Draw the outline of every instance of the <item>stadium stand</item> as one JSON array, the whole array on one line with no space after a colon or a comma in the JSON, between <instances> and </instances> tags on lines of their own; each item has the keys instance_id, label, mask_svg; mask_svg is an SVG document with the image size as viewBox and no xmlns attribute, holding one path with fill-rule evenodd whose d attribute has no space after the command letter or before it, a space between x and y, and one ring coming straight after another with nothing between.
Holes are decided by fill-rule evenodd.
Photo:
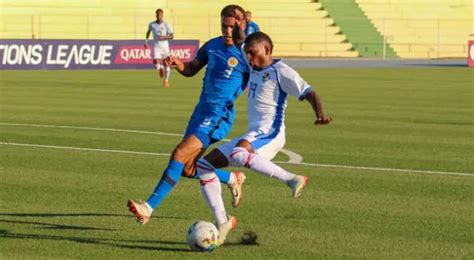
<instances>
[{"instance_id":1,"label":"stadium stand","mask_svg":"<svg viewBox=\"0 0 474 260\"><path fill-rule=\"evenodd\" d=\"M322 8L322 4L306 0L238 0L234 1L216 0L140 0L136 1L114 0L88 0L74 1L30 0L14 1L0 0L2 15L0 19L0 38L34 39L144 39L147 24L154 19L154 9L159 8L164 9L165 19L171 23L174 28L176 39L199 39L201 43L220 34L220 24L219 13L223 6L229 3L239 4L253 12L254 21L258 23L261 29L269 34L275 42L275 56L342 57L355 57L359 56L340 29Z\"/></svg>"},{"instance_id":2,"label":"stadium stand","mask_svg":"<svg viewBox=\"0 0 474 260\"><path fill-rule=\"evenodd\" d=\"M379 32L381 32L399 56L403 58L431 58L454 57L466 57L467 51L467 42L474 29L474 21L473 16L474 8L472 0L360 0L355 0L360 7L373 23Z\"/></svg>"},{"instance_id":3,"label":"stadium stand","mask_svg":"<svg viewBox=\"0 0 474 260\"><path fill-rule=\"evenodd\" d=\"M341 28L343 34L347 36L349 41L352 43L356 51L358 51L361 57L366 57L370 58L381 57L394 58L398 56L396 54L389 44L384 43L383 35L379 32L355 2L354 0L319 0L319 1L325 9L335 21L337 26Z\"/></svg>"}]
</instances>

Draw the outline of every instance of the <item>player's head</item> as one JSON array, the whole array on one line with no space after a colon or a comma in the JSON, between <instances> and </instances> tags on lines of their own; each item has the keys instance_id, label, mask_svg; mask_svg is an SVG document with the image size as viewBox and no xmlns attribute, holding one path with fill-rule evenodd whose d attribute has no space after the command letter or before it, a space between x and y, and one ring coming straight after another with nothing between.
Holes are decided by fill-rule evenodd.
<instances>
[{"instance_id":1,"label":"player's head","mask_svg":"<svg viewBox=\"0 0 474 260\"><path fill-rule=\"evenodd\" d=\"M252 18L252 12L247 10L245 13L245 19L248 24L251 20Z\"/></svg>"},{"instance_id":2,"label":"player's head","mask_svg":"<svg viewBox=\"0 0 474 260\"><path fill-rule=\"evenodd\" d=\"M273 43L270 37L266 34L262 32L258 32L251 34L246 38L245 43L245 51L249 62L252 67L257 70L262 69L268 66L273 62L272 59Z\"/></svg>"},{"instance_id":3,"label":"player's head","mask_svg":"<svg viewBox=\"0 0 474 260\"><path fill-rule=\"evenodd\" d=\"M244 23L245 17L245 10L241 7L237 5L228 5L223 8L221 12L221 27L222 35L224 39L224 44L227 45L233 45L232 34L233 29L237 22L237 24L239 24Z\"/></svg>"},{"instance_id":4,"label":"player's head","mask_svg":"<svg viewBox=\"0 0 474 260\"><path fill-rule=\"evenodd\" d=\"M156 12L155 10L156 18L158 21L162 21L163 19L163 11L162 9L157 9Z\"/></svg>"}]
</instances>

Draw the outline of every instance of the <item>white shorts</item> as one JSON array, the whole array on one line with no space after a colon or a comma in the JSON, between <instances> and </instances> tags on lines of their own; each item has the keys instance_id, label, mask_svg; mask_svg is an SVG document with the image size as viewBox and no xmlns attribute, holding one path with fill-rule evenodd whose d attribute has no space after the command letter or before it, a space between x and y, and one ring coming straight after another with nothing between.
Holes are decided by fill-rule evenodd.
<instances>
[{"instance_id":1,"label":"white shorts","mask_svg":"<svg viewBox=\"0 0 474 260\"><path fill-rule=\"evenodd\" d=\"M153 58L154 60L159 59L164 59L170 55L170 52L169 47L165 47L157 45L154 45L153 50Z\"/></svg>"},{"instance_id":2,"label":"white shorts","mask_svg":"<svg viewBox=\"0 0 474 260\"><path fill-rule=\"evenodd\" d=\"M225 155L228 160L230 160L230 156L233 149L237 144L240 140L244 139L248 141L252 146L256 154L269 160L272 160L277 154L284 146L286 141L284 131L279 131L275 136L275 133L266 134L256 131L252 131L240 137L235 138L228 142L217 147L217 149Z\"/></svg>"}]
</instances>

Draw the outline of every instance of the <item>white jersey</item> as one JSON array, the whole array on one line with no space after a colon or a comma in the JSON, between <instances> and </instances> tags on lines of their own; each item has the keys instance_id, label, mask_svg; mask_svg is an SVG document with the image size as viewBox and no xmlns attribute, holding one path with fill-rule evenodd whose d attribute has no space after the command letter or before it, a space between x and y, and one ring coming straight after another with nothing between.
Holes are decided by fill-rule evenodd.
<instances>
[{"instance_id":1,"label":"white jersey","mask_svg":"<svg viewBox=\"0 0 474 260\"><path fill-rule=\"evenodd\" d=\"M152 32L153 36L153 45L159 47L166 48L164 49L169 49L169 45L168 40L158 41L159 36L167 36L173 34L173 31L171 26L167 23L163 21L163 22L159 24L155 21L154 21L150 23L149 22L148 30Z\"/></svg>"},{"instance_id":2,"label":"white jersey","mask_svg":"<svg viewBox=\"0 0 474 260\"><path fill-rule=\"evenodd\" d=\"M300 75L293 69L280 60L275 60L273 64L260 71L255 70L251 70L248 87L248 132L257 131L263 134L277 134L280 132L284 132L285 128L284 120L287 103L287 96L291 95L303 100L306 93L313 88L302 79Z\"/></svg>"},{"instance_id":3,"label":"white jersey","mask_svg":"<svg viewBox=\"0 0 474 260\"><path fill-rule=\"evenodd\" d=\"M232 154L233 149L242 138L250 143L255 153L269 160L273 159L277 154L285 145L285 126L284 121L287 102L287 96L291 95L303 100L306 93L313 88L302 79L298 73L280 60L276 60L272 65L260 71L252 70L250 74L248 94L248 132L242 136L233 139L229 142L221 145L218 148L226 157L229 161Z\"/></svg>"}]
</instances>

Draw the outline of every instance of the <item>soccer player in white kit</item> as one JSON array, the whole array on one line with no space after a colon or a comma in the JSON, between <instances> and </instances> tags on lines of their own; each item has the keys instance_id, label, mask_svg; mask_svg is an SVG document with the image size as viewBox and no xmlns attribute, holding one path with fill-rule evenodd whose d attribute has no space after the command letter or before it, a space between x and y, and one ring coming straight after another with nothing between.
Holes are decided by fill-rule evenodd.
<instances>
[{"instance_id":1,"label":"soccer player in white kit","mask_svg":"<svg viewBox=\"0 0 474 260\"><path fill-rule=\"evenodd\" d=\"M333 118L326 117L319 97L309 84L303 80L297 72L280 60L272 59L273 44L269 36L261 32L256 32L246 38L244 47L249 63L252 68L248 85L248 130L246 134L218 147L209 154L202 158L197 163L201 181L201 190L216 219L225 217L226 213L221 193L220 183L211 181L215 176L213 164L208 162L224 161L221 166L243 166L264 175L276 178L289 186L292 191L293 198L299 197L308 181L308 177L294 174L285 170L272 162L271 160L285 145L285 126L284 121L288 95L296 97L300 100L306 100L310 103L315 114L315 125L322 125L329 124ZM240 199L240 194L237 201L233 201L234 207L238 206ZM219 186L211 186L214 182Z\"/></svg>"},{"instance_id":2,"label":"soccer player in white kit","mask_svg":"<svg viewBox=\"0 0 474 260\"><path fill-rule=\"evenodd\" d=\"M145 41L145 48L147 48L148 42L149 37L151 32L153 33L153 62L155 67L159 72L160 77L164 79L163 84L165 87L169 87L169 79L171 71L169 67L164 64L163 60L170 56L169 40L173 39L174 36L173 31L171 26L163 20L163 10L158 8L155 12L156 16L156 21L149 23Z\"/></svg>"}]
</instances>

